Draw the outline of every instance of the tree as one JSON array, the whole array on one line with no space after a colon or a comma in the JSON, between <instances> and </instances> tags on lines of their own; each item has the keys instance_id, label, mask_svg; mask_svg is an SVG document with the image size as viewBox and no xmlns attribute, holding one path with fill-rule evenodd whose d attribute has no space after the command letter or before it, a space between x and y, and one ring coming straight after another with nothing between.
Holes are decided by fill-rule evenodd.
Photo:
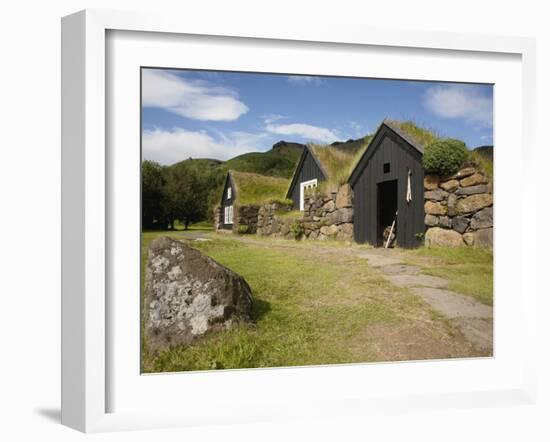
<instances>
[{"instance_id":1,"label":"tree","mask_svg":"<svg viewBox=\"0 0 550 442\"><path fill-rule=\"evenodd\" d=\"M178 164L167 169L165 175L167 200L165 205L168 222L170 228L174 228L175 219L181 221L187 230L190 223L200 221L207 218L208 203L208 195L212 186L212 178L208 175L201 174L194 168L190 162Z\"/></svg>"},{"instance_id":2,"label":"tree","mask_svg":"<svg viewBox=\"0 0 550 442\"><path fill-rule=\"evenodd\" d=\"M166 197L165 190L164 167L153 161L145 160L142 164L142 184L141 188L142 192L142 227L145 229L161 228L164 223L164 208Z\"/></svg>"}]
</instances>

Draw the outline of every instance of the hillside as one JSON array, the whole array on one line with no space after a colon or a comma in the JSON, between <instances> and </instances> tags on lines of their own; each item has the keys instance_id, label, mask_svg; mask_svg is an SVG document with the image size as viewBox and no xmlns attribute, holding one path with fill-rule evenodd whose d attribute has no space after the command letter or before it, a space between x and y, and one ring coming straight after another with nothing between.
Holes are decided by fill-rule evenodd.
<instances>
[{"instance_id":1,"label":"hillside","mask_svg":"<svg viewBox=\"0 0 550 442\"><path fill-rule=\"evenodd\" d=\"M208 198L209 214L213 207L219 203L220 195L228 170L240 172L264 175L276 178L283 178L287 180L291 178L304 148L303 144L293 142L279 141L273 145L271 149L264 152L251 152L243 154L225 161L203 158L189 158L171 165L166 169L184 169L191 170L210 181L211 187ZM357 139L352 139L342 142L335 142L330 145L344 154L355 155L359 150L369 140L370 136Z\"/></svg>"},{"instance_id":2,"label":"hillside","mask_svg":"<svg viewBox=\"0 0 550 442\"><path fill-rule=\"evenodd\" d=\"M493 161L493 146L491 145L486 145L482 146L479 146L472 150L476 152L489 160Z\"/></svg>"},{"instance_id":3,"label":"hillside","mask_svg":"<svg viewBox=\"0 0 550 442\"><path fill-rule=\"evenodd\" d=\"M367 135L357 139L349 139L344 142L339 141L331 143L330 146L336 148L336 149L347 153L354 154L356 153L369 142L373 135Z\"/></svg>"}]
</instances>

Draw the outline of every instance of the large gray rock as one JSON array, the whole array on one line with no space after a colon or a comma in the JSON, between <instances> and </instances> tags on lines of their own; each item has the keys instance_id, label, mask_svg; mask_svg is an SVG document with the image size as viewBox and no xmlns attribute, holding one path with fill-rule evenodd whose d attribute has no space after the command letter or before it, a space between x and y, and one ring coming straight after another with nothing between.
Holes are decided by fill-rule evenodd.
<instances>
[{"instance_id":1,"label":"large gray rock","mask_svg":"<svg viewBox=\"0 0 550 442\"><path fill-rule=\"evenodd\" d=\"M149 348L154 352L176 345L188 345L211 330L225 329L240 320L250 320L252 311L253 301L250 287L242 277L199 251L183 243L166 237L155 239L150 245L145 277L144 310L145 333L148 339Z\"/></svg>"},{"instance_id":2,"label":"large gray rock","mask_svg":"<svg viewBox=\"0 0 550 442\"><path fill-rule=\"evenodd\" d=\"M473 215L470 225L473 230L477 230L480 229L493 227L493 207L488 207L490 208L485 208L479 211Z\"/></svg>"}]
</instances>

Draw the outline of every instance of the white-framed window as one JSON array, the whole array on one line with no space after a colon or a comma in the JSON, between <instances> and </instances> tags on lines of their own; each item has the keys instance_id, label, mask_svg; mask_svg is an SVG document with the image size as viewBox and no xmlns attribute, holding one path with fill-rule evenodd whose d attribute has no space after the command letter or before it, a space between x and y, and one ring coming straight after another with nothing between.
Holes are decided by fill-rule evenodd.
<instances>
[{"instance_id":1,"label":"white-framed window","mask_svg":"<svg viewBox=\"0 0 550 442\"><path fill-rule=\"evenodd\" d=\"M232 189L233 188L229 187L227 189L227 199L231 199L232 195Z\"/></svg>"},{"instance_id":2,"label":"white-framed window","mask_svg":"<svg viewBox=\"0 0 550 442\"><path fill-rule=\"evenodd\" d=\"M303 211L304 209L304 198L306 190L316 187L317 187L317 182L318 182L317 178L312 180L306 181L300 183L300 210Z\"/></svg>"},{"instance_id":3,"label":"white-framed window","mask_svg":"<svg viewBox=\"0 0 550 442\"><path fill-rule=\"evenodd\" d=\"M224 224L233 224L233 206L226 206L224 210Z\"/></svg>"}]
</instances>

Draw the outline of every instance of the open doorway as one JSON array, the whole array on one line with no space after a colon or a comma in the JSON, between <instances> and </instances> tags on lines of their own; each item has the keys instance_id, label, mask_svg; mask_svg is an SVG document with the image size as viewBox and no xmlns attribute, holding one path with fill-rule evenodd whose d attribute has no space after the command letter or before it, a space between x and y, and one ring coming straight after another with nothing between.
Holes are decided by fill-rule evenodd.
<instances>
[{"instance_id":1,"label":"open doorway","mask_svg":"<svg viewBox=\"0 0 550 442\"><path fill-rule=\"evenodd\" d=\"M384 246L385 238L387 238L392 224L396 218L397 204L397 180L394 180L378 183L377 188L378 223L377 228L377 246ZM396 222L393 230L392 239L394 234L397 239L397 233L398 223ZM390 240L390 244L395 244L396 241Z\"/></svg>"}]
</instances>

